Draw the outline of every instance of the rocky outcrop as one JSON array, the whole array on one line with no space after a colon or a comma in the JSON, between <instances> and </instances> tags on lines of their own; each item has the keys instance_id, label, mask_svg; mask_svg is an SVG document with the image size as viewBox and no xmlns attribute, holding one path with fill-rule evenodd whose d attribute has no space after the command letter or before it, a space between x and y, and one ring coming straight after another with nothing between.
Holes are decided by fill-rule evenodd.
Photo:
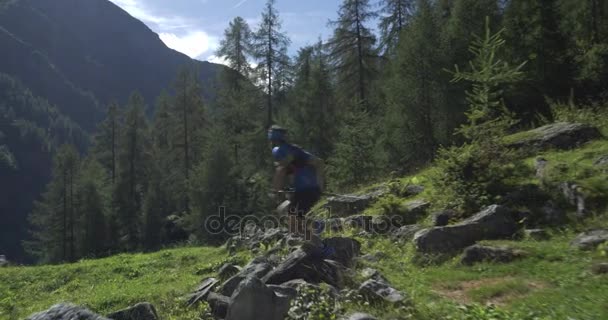
<instances>
[{"instance_id":1,"label":"rocky outcrop","mask_svg":"<svg viewBox=\"0 0 608 320\"><path fill-rule=\"evenodd\" d=\"M590 250L594 249L601 244L608 242L608 230L604 229L595 229L597 230L592 230L579 234L571 243L572 246L578 248L582 250Z\"/></svg>"},{"instance_id":2,"label":"rocky outcrop","mask_svg":"<svg viewBox=\"0 0 608 320\"><path fill-rule=\"evenodd\" d=\"M159 319L157 312L153 305L147 302L143 302L119 311L113 313L108 315L108 318L115 320L155 320Z\"/></svg>"},{"instance_id":3,"label":"rocky outcrop","mask_svg":"<svg viewBox=\"0 0 608 320\"><path fill-rule=\"evenodd\" d=\"M205 278L201 283L194 293L192 293L188 299L188 305L191 306L201 301L206 300L208 295L214 288L219 282L219 280L212 278Z\"/></svg>"},{"instance_id":4,"label":"rocky outcrop","mask_svg":"<svg viewBox=\"0 0 608 320\"><path fill-rule=\"evenodd\" d=\"M222 285L219 292L225 296L231 296L234 291L245 278L252 276L259 278L261 278L268 274L272 269L273 267L269 260L264 257L258 257L254 259L247 265L238 273L230 278L225 282Z\"/></svg>"},{"instance_id":5,"label":"rocky outcrop","mask_svg":"<svg viewBox=\"0 0 608 320\"><path fill-rule=\"evenodd\" d=\"M237 265L231 263L227 263L223 265L222 266L218 271L218 276L219 278L224 280L229 278L241 271L241 268Z\"/></svg>"},{"instance_id":6,"label":"rocky outcrop","mask_svg":"<svg viewBox=\"0 0 608 320\"><path fill-rule=\"evenodd\" d=\"M375 279L369 279L362 284L359 288L359 294L365 298L371 301L385 301L394 304L399 304L404 303L407 299L406 295L392 287L387 283L383 281L373 280Z\"/></svg>"},{"instance_id":7,"label":"rocky outcrop","mask_svg":"<svg viewBox=\"0 0 608 320\"><path fill-rule=\"evenodd\" d=\"M608 263L596 263L592 268L592 273L596 274L597 275L601 275L608 274Z\"/></svg>"},{"instance_id":8,"label":"rocky outcrop","mask_svg":"<svg viewBox=\"0 0 608 320\"><path fill-rule=\"evenodd\" d=\"M241 282L239 286L234 293L232 297L227 311L226 320L257 320L261 319L270 320L283 320L288 312L291 298L279 294L267 286L259 279L253 276L249 276Z\"/></svg>"},{"instance_id":9,"label":"rocky outcrop","mask_svg":"<svg viewBox=\"0 0 608 320\"><path fill-rule=\"evenodd\" d=\"M445 226L449 224L450 220L457 216L457 212L453 210L442 210L444 211L437 212L432 214L433 225L436 226Z\"/></svg>"},{"instance_id":10,"label":"rocky outcrop","mask_svg":"<svg viewBox=\"0 0 608 320\"><path fill-rule=\"evenodd\" d=\"M329 210L332 216L343 217L354 215L360 213L370 206L372 203L380 197L389 193L389 187L385 185L382 185L367 193L359 195L355 194L339 195L333 196L329 198L325 208Z\"/></svg>"},{"instance_id":11,"label":"rocky outcrop","mask_svg":"<svg viewBox=\"0 0 608 320\"><path fill-rule=\"evenodd\" d=\"M519 139L510 143L509 147L522 148L537 151L551 148L564 149L570 149L575 148L591 140L601 137L601 134L597 128L585 124L560 122L547 125L527 132Z\"/></svg>"},{"instance_id":12,"label":"rocky outcrop","mask_svg":"<svg viewBox=\"0 0 608 320\"><path fill-rule=\"evenodd\" d=\"M231 300L229 297L218 294L214 292L210 292L206 299L210 307L212 315L217 319L223 319L226 317Z\"/></svg>"},{"instance_id":13,"label":"rocky outcrop","mask_svg":"<svg viewBox=\"0 0 608 320\"><path fill-rule=\"evenodd\" d=\"M337 261L343 265L348 267L352 266L353 259L361 254L361 244L356 240L351 238L339 237L334 237L332 238L325 239L321 242L325 245L325 248L329 248L324 252L324 258L327 259Z\"/></svg>"},{"instance_id":14,"label":"rocky outcrop","mask_svg":"<svg viewBox=\"0 0 608 320\"><path fill-rule=\"evenodd\" d=\"M457 224L443 227L435 227L419 231L414 237L414 242L418 251L424 253L446 253L460 250L481 240L502 239L511 237L516 233L519 228L514 212L506 207L497 205L492 205L473 216Z\"/></svg>"},{"instance_id":15,"label":"rocky outcrop","mask_svg":"<svg viewBox=\"0 0 608 320\"><path fill-rule=\"evenodd\" d=\"M45 311L40 312L29 316L26 320L94 320L113 320L94 313L87 309L79 306L68 304L57 304Z\"/></svg>"},{"instance_id":16,"label":"rocky outcrop","mask_svg":"<svg viewBox=\"0 0 608 320\"><path fill-rule=\"evenodd\" d=\"M391 237L395 240L401 242L406 242L411 241L417 232L423 229L423 227L419 225L415 224L413 225L409 225L403 226L396 230L391 234Z\"/></svg>"},{"instance_id":17,"label":"rocky outcrop","mask_svg":"<svg viewBox=\"0 0 608 320\"><path fill-rule=\"evenodd\" d=\"M507 247L495 247L478 245L474 245L465 249L461 262L463 265L471 265L480 262L486 262L507 263L524 257L526 253L524 251Z\"/></svg>"},{"instance_id":18,"label":"rocky outcrop","mask_svg":"<svg viewBox=\"0 0 608 320\"><path fill-rule=\"evenodd\" d=\"M308 282L316 284L323 282L338 288L343 287L343 266L339 263L324 259L325 254L322 248L316 247L309 247L305 249L301 248L297 249L288 255L284 261L266 275L262 280L267 284L273 284L278 285L294 279L302 279Z\"/></svg>"}]
</instances>

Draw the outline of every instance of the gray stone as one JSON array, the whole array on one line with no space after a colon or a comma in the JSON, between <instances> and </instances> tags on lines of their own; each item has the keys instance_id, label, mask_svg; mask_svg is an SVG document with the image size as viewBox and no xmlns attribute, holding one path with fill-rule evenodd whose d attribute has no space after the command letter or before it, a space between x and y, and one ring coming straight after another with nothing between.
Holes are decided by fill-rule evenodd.
<instances>
[{"instance_id":1,"label":"gray stone","mask_svg":"<svg viewBox=\"0 0 608 320\"><path fill-rule=\"evenodd\" d=\"M551 124L531 130L521 139L510 144L509 147L520 148L524 148L535 151L545 150L550 148L565 149L570 149L575 148L587 142L601 137L601 134L597 128L585 124L560 122Z\"/></svg>"},{"instance_id":2,"label":"gray stone","mask_svg":"<svg viewBox=\"0 0 608 320\"><path fill-rule=\"evenodd\" d=\"M143 302L119 311L113 313L108 315L108 318L115 320L155 320L159 319L157 312L153 305L147 302Z\"/></svg>"},{"instance_id":3,"label":"gray stone","mask_svg":"<svg viewBox=\"0 0 608 320\"><path fill-rule=\"evenodd\" d=\"M47 310L29 316L26 320L112 320L92 312L86 308L70 304L58 304L51 307Z\"/></svg>"},{"instance_id":4,"label":"gray stone","mask_svg":"<svg viewBox=\"0 0 608 320\"><path fill-rule=\"evenodd\" d=\"M415 244L418 251L424 253L447 253L463 249L481 240L486 240L510 238L518 231L519 227L515 217L515 213L506 207L498 205L492 205L471 217L457 224L452 225L421 230L415 234L414 239Z\"/></svg>"},{"instance_id":5,"label":"gray stone","mask_svg":"<svg viewBox=\"0 0 608 320\"><path fill-rule=\"evenodd\" d=\"M587 210L585 204L585 197L582 191L581 187L574 183L570 182L562 182L558 187L561 193L568 202L572 206L576 207L576 212L579 217L583 217L587 214Z\"/></svg>"},{"instance_id":6,"label":"gray stone","mask_svg":"<svg viewBox=\"0 0 608 320\"><path fill-rule=\"evenodd\" d=\"M524 232L527 238L538 241L541 241L550 239L550 236L545 229L528 229L524 231Z\"/></svg>"},{"instance_id":7,"label":"gray stone","mask_svg":"<svg viewBox=\"0 0 608 320\"><path fill-rule=\"evenodd\" d=\"M608 154L600 157L594 162L594 165L599 166L607 166L608 164Z\"/></svg>"},{"instance_id":8,"label":"gray stone","mask_svg":"<svg viewBox=\"0 0 608 320\"><path fill-rule=\"evenodd\" d=\"M297 293L303 290L309 289L317 291L321 291L322 290L321 286L307 282L302 279L295 279L284 283L279 286L275 285L269 285L267 286L274 289L272 290L279 291L283 290L286 288L293 290ZM329 288L329 292L334 298L339 296L340 292L337 288L326 284L327 288ZM289 292L288 290L284 292Z\"/></svg>"},{"instance_id":9,"label":"gray stone","mask_svg":"<svg viewBox=\"0 0 608 320\"><path fill-rule=\"evenodd\" d=\"M354 215L348 217L344 219L344 225L348 227L349 228L355 228L362 229L368 232L371 230L373 216L365 215Z\"/></svg>"},{"instance_id":10,"label":"gray stone","mask_svg":"<svg viewBox=\"0 0 608 320\"><path fill-rule=\"evenodd\" d=\"M339 237L335 237L331 238L325 239L321 242L325 245L325 254L324 258L336 261L347 267L352 266L354 258L360 255L361 251L361 244L356 240L351 238Z\"/></svg>"},{"instance_id":11,"label":"gray stone","mask_svg":"<svg viewBox=\"0 0 608 320\"><path fill-rule=\"evenodd\" d=\"M400 304L406 302L406 297L405 295L389 285L385 282L380 281L372 279L369 279L362 284L359 288L359 294L371 301L383 300L390 303L396 304Z\"/></svg>"},{"instance_id":12,"label":"gray stone","mask_svg":"<svg viewBox=\"0 0 608 320\"><path fill-rule=\"evenodd\" d=\"M584 232L578 235L571 243L571 245L578 248L582 250L592 250L601 244L608 242L608 230L604 229L595 229L597 230L592 230Z\"/></svg>"},{"instance_id":13,"label":"gray stone","mask_svg":"<svg viewBox=\"0 0 608 320\"><path fill-rule=\"evenodd\" d=\"M430 202L429 202L425 200L421 199L419 200L415 200L405 203L405 210L406 208L408 216L413 216L418 218L426 215L428 209L431 205Z\"/></svg>"},{"instance_id":14,"label":"gray stone","mask_svg":"<svg viewBox=\"0 0 608 320\"><path fill-rule=\"evenodd\" d=\"M425 188L424 186L418 185L409 185L405 187L403 196L408 197L415 196L424 192Z\"/></svg>"},{"instance_id":15,"label":"gray stone","mask_svg":"<svg viewBox=\"0 0 608 320\"><path fill-rule=\"evenodd\" d=\"M226 320L257 320L261 319L270 320L283 320L288 313L291 298L285 296L277 295L275 291L265 285L260 279L250 276L245 279L239 286L231 298L231 302L227 310Z\"/></svg>"},{"instance_id":16,"label":"gray stone","mask_svg":"<svg viewBox=\"0 0 608 320\"><path fill-rule=\"evenodd\" d=\"M217 319L224 319L228 311L228 308L231 302L230 298L214 292L210 292L206 299L210 307L212 315Z\"/></svg>"},{"instance_id":17,"label":"gray stone","mask_svg":"<svg viewBox=\"0 0 608 320\"><path fill-rule=\"evenodd\" d=\"M322 248L315 247L311 247L297 249L288 255L285 260L263 278L263 281L267 284L274 284L278 285L296 279L302 279L308 282L316 284L323 282L338 288L341 288L343 284L343 267L340 263L329 260L324 260L325 253Z\"/></svg>"},{"instance_id":18,"label":"gray stone","mask_svg":"<svg viewBox=\"0 0 608 320\"><path fill-rule=\"evenodd\" d=\"M456 211L452 210L442 210L444 211L437 212L433 214L433 225L436 226L445 226L449 224L449 221L457 215Z\"/></svg>"},{"instance_id":19,"label":"gray stone","mask_svg":"<svg viewBox=\"0 0 608 320\"><path fill-rule=\"evenodd\" d=\"M599 275L608 274L608 263L597 263L599 264L595 264L592 268L592 272L595 274Z\"/></svg>"},{"instance_id":20,"label":"gray stone","mask_svg":"<svg viewBox=\"0 0 608 320\"><path fill-rule=\"evenodd\" d=\"M398 241L403 242L411 241L415 234L419 231L423 229L423 227L419 225L415 224L411 225L409 225L403 226L396 230L391 234L392 238Z\"/></svg>"},{"instance_id":21,"label":"gray stone","mask_svg":"<svg viewBox=\"0 0 608 320\"><path fill-rule=\"evenodd\" d=\"M364 268L361 272L361 276L366 280L371 279L376 280L382 282L388 283L388 281L378 270L371 268Z\"/></svg>"},{"instance_id":22,"label":"gray stone","mask_svg":"<svg viewBox=\"0 0 608 320\"><path fill-rule=\"evenodd\" d=\"M346 320L376 320L376 318L368 314L362 313L355 313L351 315L342 319Z\"/></svg>"},{"instance_id":23,"label":"gray stone","mask_svg":"<svg viewBox=\"0 0 608 320\"><path fill-rule=\"evenodd\" d=\"M508 263L525 256L525 252L523 251L507 247L495 247L478 245L474 245L465 249L461 262L462 264L469 265L480 262L487 262Z\"/></svg>"},{"instance_id":24,"label":"gray stone","mask_svg":"<svg viewBox=\"0 0 608 320\"><path fill-rule=\"evenodd\" d=\"M212 278L205 278L201 283L194 293L189 297L188 302L188 306L191 306L201 301L206 300L208 295L219 282L219 280Z\"/></svg>"},{"instance_id":25,"label":"gray stone","mask_svg":"<svg viewBox=\"0 0 608 320\"><path fill-rule=\"evenodd\" d=\"M264 277L267 274L272 270L272 266L269 262L267 258L263 257L256 257L237 274L232 277L225 282L223 284L219 292L223 295L227 296L231 296L234 291L243 280L249 276L254 276L260 278Z\"/></svg>"},{"instance_id":26,"label":"gray stone","mask_svg":"<svg viewBox=\"0 0 608 320\"><path fill-rule=\"evenodd\" d=\"M545 170L548 164L547 160L541 157L537 157L535 161L534 168L535 166L535 175L539 180L543 180L545 176Z\"/></svg>"},{"instance_id":27,"label":"gray stone","mask_svg":"<svg viewBox=\"0 0 608 320\"><path fill-rule=\"evenodd\" d=\"M365 194L357 195L355 194L339 195L328 198L328 202L325 207L329 209L332 216L343 217L358 214L370 206L375 200L389 192L389 189L387 185L381 185Z\"/></svg>"},{"instance_id":28,"label":"gray stone","mask_svg":"<svg viewBox=\"0 0 608 320\"><path fill-rule=\"evenodd\" d=\"M226 279L233 276L242 270L240 266L230 263L225 263L227 264L222 265L218 271L218 277L221 279Z\"/></svg>"}]
</instances>

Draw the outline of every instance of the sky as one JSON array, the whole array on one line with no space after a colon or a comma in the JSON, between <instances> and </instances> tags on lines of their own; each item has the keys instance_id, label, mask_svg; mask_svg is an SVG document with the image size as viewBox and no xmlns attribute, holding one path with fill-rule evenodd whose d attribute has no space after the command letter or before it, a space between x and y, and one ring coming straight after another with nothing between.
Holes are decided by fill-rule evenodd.
<instances>
[{"instance_id":1,"label":"sky","mask_svg":"<svg viewBox=\"0 0 608 320\"><path fill-rule=\"evenodd\" d=\"M110 0L136 18L145 23L148 27L159 35L161 40L169 47L198 60L222 63L222 59L214 54L231 19L240 16L245 19L253 30L257 29L266 0ZM331 35L332 31L328 24L330 20L336 19L338 9L342 0L276 0L276 7L281 17L283 29L291 40L290 53L295 54L300 47L316 43L321 36L325 40Z\"/></svg>"}]
</instances>

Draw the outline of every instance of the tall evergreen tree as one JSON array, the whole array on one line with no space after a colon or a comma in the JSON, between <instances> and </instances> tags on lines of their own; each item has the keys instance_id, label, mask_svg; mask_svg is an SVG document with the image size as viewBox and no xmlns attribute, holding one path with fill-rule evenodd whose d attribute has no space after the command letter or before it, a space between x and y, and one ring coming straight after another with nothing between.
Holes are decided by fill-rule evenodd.
<instances>
[{"instance_id":1,"label":"tall evergreen tree","mask_svg":"<svg viewBox=\"0 0 608 320\"><path fill-rule=\"evenodd\" d=\"M259 62L257 70L263 83L264 83L267 97L267 126L271 125L273 121L273 108L274 90L277 86L274 82L277 78L276 74L281 72L288 63L288 57L286 53L286 47L290 44L290 40L282 30L282 24L275 6L275 0L267 0L265 8L262 14L262 21L254 35L254 49L255 55Z\"/></svg>"},{"instance_id":2,"label":"tall evergreen tree","mask_svg":"<svg viewBox=\"0 0 608 320\"><path fill-rule=\"evenodd\" d=\"M80 250L80 256L100 256L108 249L107 245L108 239L105 237L108 235L107 230L106 217L108 213L110 197L109 191L110 183L106 172L102 165L93 158L88 158L83 161L83 165L79 176L77 189L78 209L81 213L81 236L82 242Z\"/></svg>"},{"instance_id":3,"label":"tall evergreen tree","mask_svg":"<svg viewBox=\"0 0 608 320\"><path fill-rule=\"evenodd\" d=\"M376 41L375 37L369 28L365 25L371 18L375 17L375 13L372 11L368 0L344 0L338 12L338 20L330 22L335 28L332 38L329 40L328 45L331 49L330 55L341 87L341 95L344 100L348 100L355 95L360 101L365 102L369 95L372 80L376 71L376 53L374 49L374 45Z\"/></svg>"},{"instance_id":4,"label":"tall evergreen tree","mask_svg":"<svg viewBox=\"0 0 608 320\"><path fill-rule=\"evenodd\" d=\"M119 108L117 104L114 102L108 106L106 117L100 125L94 138L94 143L92 153L110 174L112 183L114 183L116 179L117 157L117 152L118 138L120 134L120 130L122 125L121 120L121 116Z\"/></svg>"},{"instance_id":5,"label":"tall evergreen tree","mask_svg":"<svg viewBox=\"0 0 608 320\"><path fill-rule=\"evenodd\" d=\"M414 11L415 0L382 0L380 3L381 7L380 12L380 24L379 24L381 35L380 46L384 49L385 53L390 53L397 46L401 32L405 27Z\"/></svg>"},{"instance_id":6,"label":"tall evergreen tree","mask_svg":"<svg viewBox=\"0 0 608 320\"><path fill-rule=\"evenodd\" d=\"M139 241L140 219L142 211L143 192L147 189L146 167L148 163L149 153L149 143L147 133L147 124L144 112L144 104L143 97L138 93L132 93L127 106L124 129L119 139L118 158L118 177L114 193L114 199L116 203L117 217L120 223L120 234L123 248L131 250L137 248Z\"/></svg>"},{"instance_id":7,"label":"tall evergreen tree","mask_svg":"<svg viewBox=\"0 0 608 320\"><path fill-rule=\"evenodd\" d=\"M253 35L247 22L242 17L237 17L229 23L229 27L224 32L224 37L221 41L216 54L226 60L228 64L237 74L229 70L224 71L226 77L228 77L227 82L231 85L231 89L239 89L241 82L241 77L249 78L253 71L248 58L253 56L252 36Z\"/></svg>"},{"instance_id":8,"label":"tall evergreen tree","mask_svg":"<svg viewBox=\"0 0 608 320\"><path fill-rule=\"evenodd\" d=\"M428 0L419 0L418 9L409 26L404 32L397 50L397 57L394 61L392 67L394 69L392 78L385 87L388 106L385 129L392 163L400 167L406 164L423 163L431 159L437 146L437 128L436 124L437 114L442 111L445 97L440 83L443 61L439 46L439 31L431 5Z\"/></svg>"}]
</instances>

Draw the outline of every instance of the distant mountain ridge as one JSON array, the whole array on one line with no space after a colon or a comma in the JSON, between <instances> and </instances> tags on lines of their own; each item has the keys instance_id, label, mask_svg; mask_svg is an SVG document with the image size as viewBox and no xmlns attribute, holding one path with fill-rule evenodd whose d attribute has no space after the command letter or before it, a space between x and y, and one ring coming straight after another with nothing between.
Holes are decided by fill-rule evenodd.
<instances>
[{"instance_id":1,"label":"distant mountain ridge","mask_svg":"<svg viewBox=\"0 0 608 320\"><path fill-rule=\"evenodd\" d=\"M135 89L143 95L151 113L156 98L163 89L169 89L180 67L189 65L198 68L204 96L209 99L213 97L213 82L223 66L194 60L168 47L148 27L108 0L0 0L0 161L0 217L0 253L15 261L25 261L20 242L27 237L27 216L50 177L52 152L59 144L69 141L78 145L81 150L86 147L89 135L104 116L105 106L113 100L123 105Z\"/></svg>"},{"instance_id":2,"label":"distant mountain ridge","mask_svg":"<svg viewBox=\"0 0 608 320\"><path fill-rule=\"evenodd\" d=\"M180 66L194 64L199 71L203 84L211 84L221 66L207 62L195 61L183 54L169 48L144 24L108 0L0 0L0 71L16 78L37 95L46 98L65 114L86 129L91 130L102 115L103 106L113 100L123 103L132 91L137 90L143 95L149 105L153 104L154 100L161 90L169 87ZM209 97L212 93L208 88L204 94Z\"/></svg>"}]
</instances>

